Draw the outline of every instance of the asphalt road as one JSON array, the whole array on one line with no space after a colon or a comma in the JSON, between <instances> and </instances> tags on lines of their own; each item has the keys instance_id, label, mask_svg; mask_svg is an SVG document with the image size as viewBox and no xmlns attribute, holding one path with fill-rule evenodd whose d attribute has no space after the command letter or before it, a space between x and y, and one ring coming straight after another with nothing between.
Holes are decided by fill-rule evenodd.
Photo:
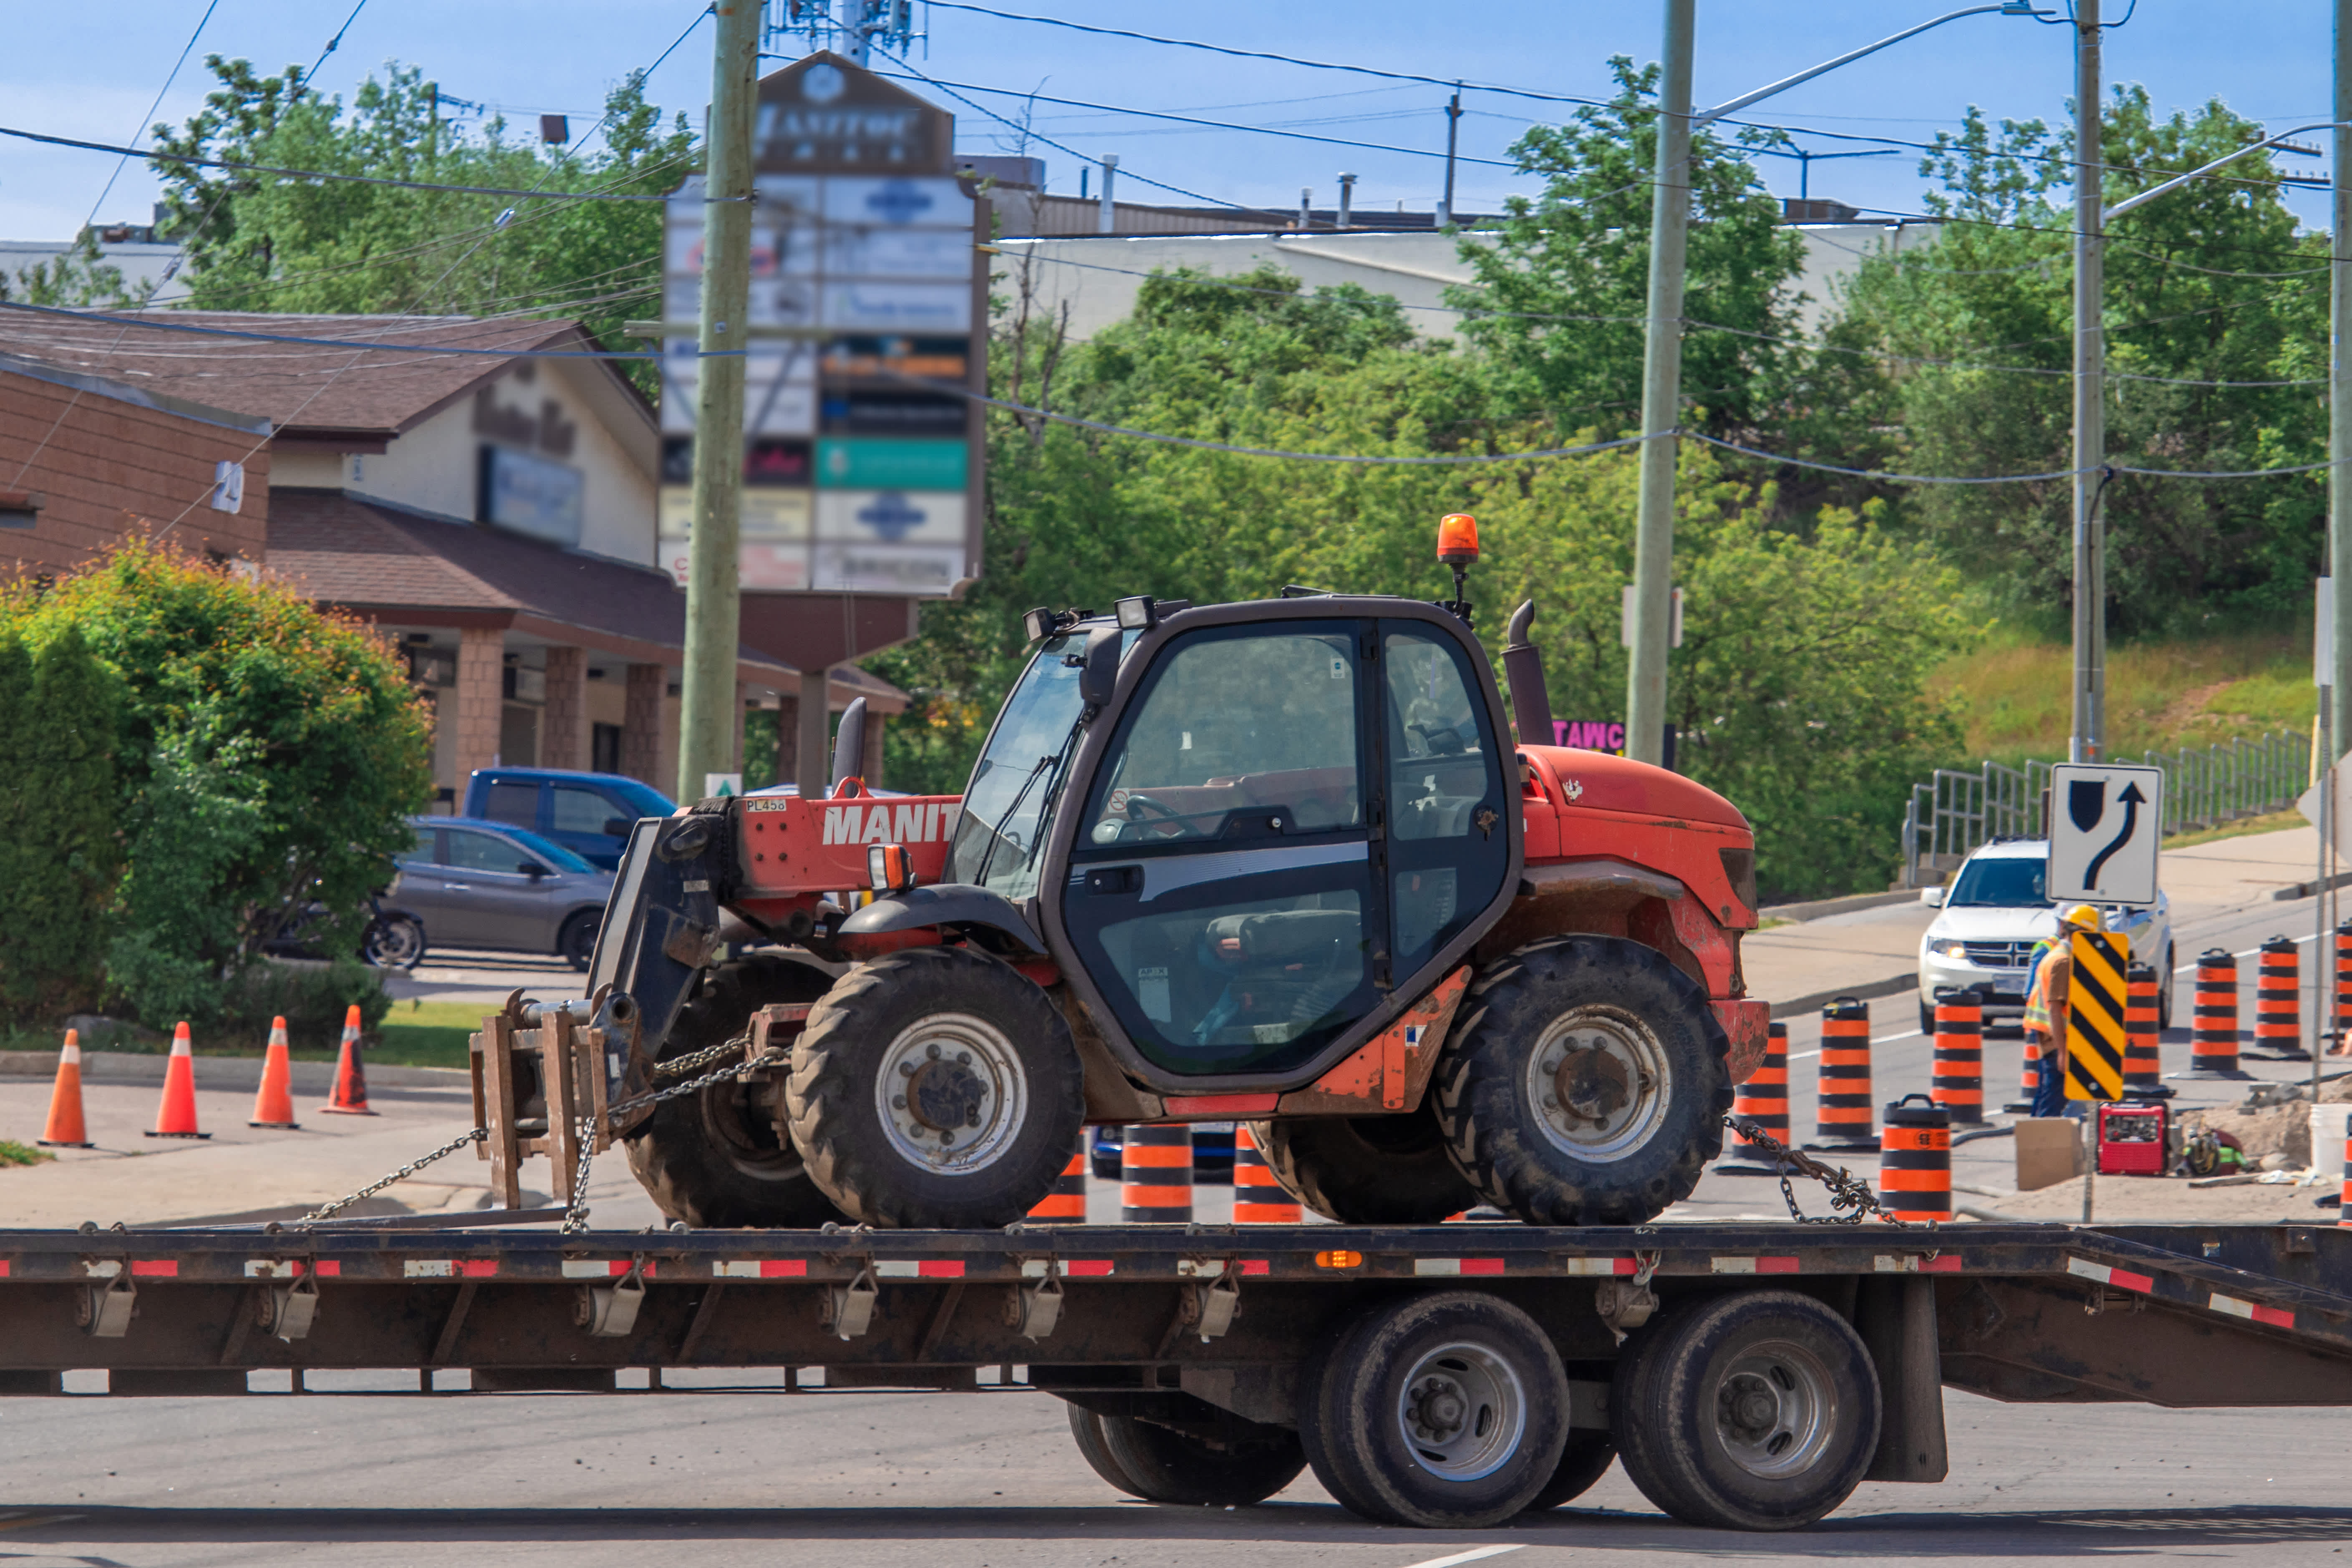
<instances>
[{"instance_id":1,"label":"asphalt road","mask_svg":"<svg viewBox=\"0 0 2352 1568\"><path fill-rule=\"evenodd\" d=\"M1572 1507L1488 1532L1370 1528L1339 1510L1307 1474L1266 1506L1235 1510L1158 1508L1122 1500L1083 1466L1057 1401L1032 1394L706 1396L304 1398L0 1401L0 1561L12 1564L410 1564L429 1561L574 1567L662 1561L717 1565L801 1560L895 1568L1056 1568L1119 1563L1207 1568L1338 1564L1347 1568L1429 1568L1486 1553L1528 1568L1594 1559L1726 1557L1754 1564L1807 1564L1825 1556L2027 1562L2098 1554L2326 1565L2352 1547L2352 1491L2344 1482L2337 1413L2174 1412L2128 1407L2012 1407L1951 1394L1952 1479L1937 1488L1866 1483L1843 1510L1812 1530L1767 1537L1692 1531L1654 1511L1616 1469Z\"/></svg>"}]
</instances>

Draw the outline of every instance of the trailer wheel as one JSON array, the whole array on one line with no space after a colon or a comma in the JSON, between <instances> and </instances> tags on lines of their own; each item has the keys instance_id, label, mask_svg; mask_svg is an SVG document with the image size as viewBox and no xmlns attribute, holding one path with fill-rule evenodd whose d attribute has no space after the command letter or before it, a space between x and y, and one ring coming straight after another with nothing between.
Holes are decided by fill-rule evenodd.
<instances>
[{"instance_id":1,"label":"trailer wheel","mask_svg":"<svg viewBox=\"0 0 2352 1568\"><path fill-rule=\"evenodd\" d=\"M1572 1429L1553 1476L1528 1506L1527 1511L1537 1512L1558 1508L1584 1494L1604 1476L1616 1458L1616 1444L1607 1433Z\"/></svg>"},{"instance_id":2,"label":"trailer wheel","mask_svg":"<svg viewBox=\"0 0 2352 1568\"><path fill-rule=\"evenodd\" d=\"M1478 1203L1478 1195L1453 1165L1434 1115L1425 1107L1409 1113L1380 1116L1305 1118L1250 1123L1252 1132L1273 1176L1294 1199L1341 1225L1419 1225L1438 1224Z\"/></svg>"},{"instance_id":3,"label":"trailer wheel","mask_svg":"<svg viewBox=\"0 0 2352 1568\"><path fill-rule=\"evenodd\" d=\"M1515 952L1475 984L1462 1006L1472 1021L1447 1046L1437 1066L1433 1102L1454 1164L1486 1200L1529 1223L1550 1226L1643 1224L1691 1194L1706 1163L1722 1152L1723 1119L1734 1098L1726 1066L1728 1041L1699 987L1654 948L1613 937L1578 936L1537 943Z\"/></svg>"},{"instance_id":4,"label":"trailer wheel","mask_svg":"<svg viewBox=\"0 0 2352 1568\"><path fill-rule=\"evenodd\" d=\"M1296 1433L1286 1428L1235 1422L1244 1432L1229 1439L1210 1438L1134 1417L1099 1415L1073 1405L1069 1410L1070 1426L1082 1457L1103 1479L1127 1494L1150 1502L1199 1506L1236 1507L1256 1504L1282 1490L1306 1468L1306 1458Z\"/></svg>"},{"instance_id":5,"label":"trailer wheel","mask_svg":"<svg viewBox=\"0 0 2352 1568\"><path fill-rule=\"evenodd\" d=\"M1300 1410L1302 1442L1319 1482L1349 1510L1378 1522L1446 1528L1473 1528L1497 1523L1528 1509L1557 1474L1567 1436L1568 1389L1561 1363L1549 1338L1525 1311L1498 1299L1475 1292L1452 1291L1412 1297L1371 1309L1331 1342Z\"/></svg>"},{"instance_id":6,"label":"trailer wheel","mask_svg":"<svg viewBox=\"0 0 2352 1568\"><path fill-rule=\"evenodd\" d=\"M793 1141L805 1153L814 1181L853 1219L886 1227L994 1227L1020 1219L1054 1187L1077 1137L1084 1113L1082 1069L1067 1024L1042 989L1003 963L966 948L936 947L900 952L858 966L834 986L813 1011L795 1047L786 1093Z\"/></svg>"},{"instance_id":7,"label":"trailer wheel","mask_svg":"<svg viewBox=\"0 0 2352 1568\"><path fill-rule=\"evenodd\" d=\"M1647 1328L1620 1361L1611 1405L1615 1435L1628 1476L1649 1500L1684 1522L1706 1527L1765 1531L1801 1528L1828 1514L1850 1495L1870 1465L1880 1434L1881 1394L1875 1370L1862 1339L1840 1314L1812 1297L1784 1290L1753 1290L1695 1300Z\"/></svg>"},{"instance_id":8,"label":"trailer wheel","mask_svg":"<svg viewBox=\"0 0 2352 1568\"><path fill-rule=\"evenodd\" d=\"M630 1168L665 1215L697 1227L814 1227L839 1218L841 1214L808 1174L799 1152L779 1134L773 1108L756 1101L774 1089L725 1082L664 1103L625 1141ZM825 973L777 953L758 954L707 971L680 1012L662 1051L664 1060L709 1047L741 1035L758 1008L771 1004L815 1002L833 984Z\"/></svg>"}]
</instances>

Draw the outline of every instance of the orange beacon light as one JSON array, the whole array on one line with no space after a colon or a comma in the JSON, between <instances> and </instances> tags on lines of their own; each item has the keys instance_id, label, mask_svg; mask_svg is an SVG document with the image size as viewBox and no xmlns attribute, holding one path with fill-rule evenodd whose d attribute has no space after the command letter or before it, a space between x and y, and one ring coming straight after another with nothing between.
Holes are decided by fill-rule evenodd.
<instances>
[{"instance_id":1,"label":"orange beacon light","mask_svg":"<svg viewBox=\"0 0 2352 1568\"><path fill-rule=\"evenodd\" d=\"M1469 514L1455 513L1444 516L1439 524L1436 559L1442 563L1449 565L1466 565L1475 562L1480 556L1476 520Z\"/></svg>"}]
</instances>

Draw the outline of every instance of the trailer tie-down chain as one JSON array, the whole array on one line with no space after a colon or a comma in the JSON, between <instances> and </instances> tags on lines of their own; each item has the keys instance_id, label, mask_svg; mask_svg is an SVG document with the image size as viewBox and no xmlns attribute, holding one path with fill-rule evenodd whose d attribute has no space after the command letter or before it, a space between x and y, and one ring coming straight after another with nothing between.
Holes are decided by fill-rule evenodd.
<instances>
[{"instance_id":1,"label":"trailer tie-down chain","mask_svg":"<svg viewBox=\"0 0 2352 1568\"><path fill-rule=\"evenodd\" d=\"M701 1076L614 1104L604 1114L608 1122L641 1109L688 1095L743 1075L755 1068L779 1065L786 1058L773 1050L759 1057L735 1060ZM593 1114L580 1119L578 1129L579 1159L567 1211L560 1233L575 1234L586 1231L589 1213L587 1192L590 1169L595 1148L596 1119ZM749 1037L738 1037L732 1040L660 1064L656 1072L687 1070L732 1055L742 1058L749 1047Z\"/></svg>"},{"instance_id":2,"label":"trailer tie-down chain","mask_svg":"<svg viewBox=\"0 0 2352 1568\"><path fill-rule=\"evenodd\" d=\"M1757 1125L1727 1116L1722 1123L1775 1160L1781 1194L1793 1220L1801 1224L1855 1225L1873 1214L1885 1224L1904 1228L1922 1228L1921 1222L1899 1220L1880 1204L1865 1181L1839 1167L1831 1167L1780 1142ZM1822 1216L1806 1215L1800 1207L1790 1179L1791 1171L1820 1182L1830 1192L1832 1214Z\"/></svg>"},{"instance_id":3,"label":"trailer tie-down chain","mask_svg":"<svg viewBox=\"0 0 2352 1568\"><path fill-rule=\"evenodd\" d=\"M295 1224L307 1225L323 1222L347 1207L411 1176L438 1160L488 1138L488 1129L476 1127L365 1186L306 1214ZM774 1065L783 1058L773 1053L758 1058L732 1062L716 1070L608 1107L604 1116L609 1121L643 1108L684 1096L725 1081L754 1068ZM593 1115L581 1118L577 1130L581 1153L571 1201L561 1230L567 1235L585 1230L588 1213L586 1188L597 1130ZM671 1075L743 1055L750 1044L746 1037L741 1037L660 1064L654 1069L656 1077Z\"/></svg>"}]
</instances>

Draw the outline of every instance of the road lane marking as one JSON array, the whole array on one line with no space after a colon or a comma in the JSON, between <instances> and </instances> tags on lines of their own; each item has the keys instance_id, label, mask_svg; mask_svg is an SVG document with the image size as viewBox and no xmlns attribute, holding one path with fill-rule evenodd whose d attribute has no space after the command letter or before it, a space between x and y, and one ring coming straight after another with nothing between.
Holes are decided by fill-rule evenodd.
<instances>
[{"instance_id":1,"label":"road lane marking","mask_svg":"<svg viewBox=\"0 0 2352 1568\"><path fill-rule=\"evenodd\" d=\"M1483 1547L1409 1565L1408 1568L1453 1568L1456 1565L1486 1559L1524 1549L1523 1543Z\"/></svg>"}]
</instances>

